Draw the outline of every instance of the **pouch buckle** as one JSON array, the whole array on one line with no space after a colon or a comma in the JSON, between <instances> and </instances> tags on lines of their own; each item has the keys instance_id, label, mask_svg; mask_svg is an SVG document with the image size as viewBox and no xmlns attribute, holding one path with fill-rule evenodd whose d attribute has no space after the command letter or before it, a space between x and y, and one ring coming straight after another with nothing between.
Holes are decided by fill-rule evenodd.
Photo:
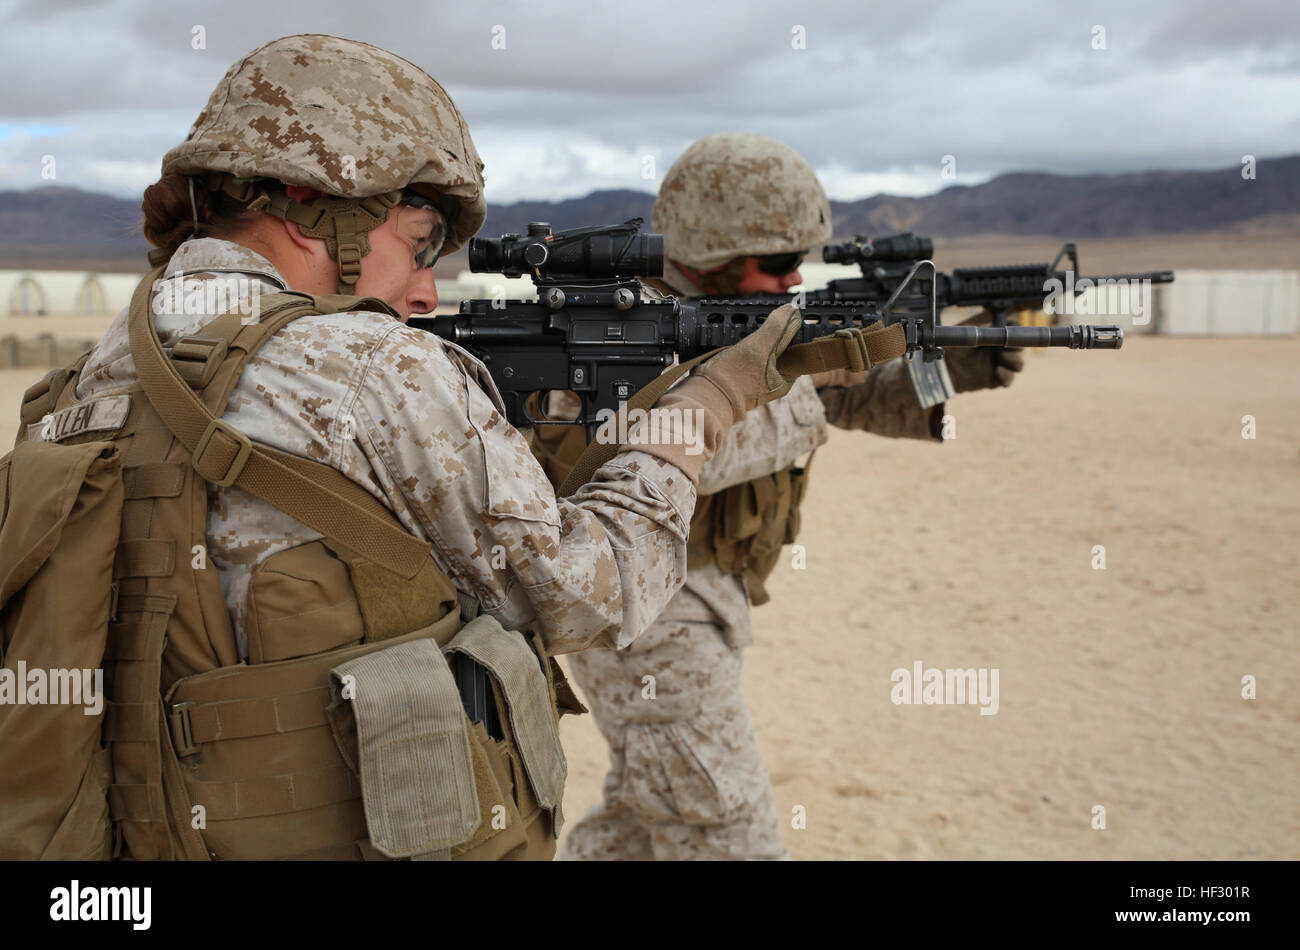
<instances>
[{"instance_id":1,"label":"pouch buckle","mask_svg":"<svg viewBox=\"0 0 1300 950\"><path fill-rule=\"evenodd\" d=\"M175 752L178 757L185 757L199 753L199 747L194 742L190 714L194 704L188 702L173 705L170 710L169 717L170 732Z\"/></svg>"},{"instance_id":2,"label":"pouch buckle","mask_svg":"<svg viewBox=\"0 0 1300 950\"><path fill-rule=\"evenodd\" d=\"M869 369L872 365L863 336L863 331L857 327L850 329L842 329L835 332L834 336L841 339L848 359L847 369L852 372L862 372Z\"/></svg>"},{"instance_id":3,"label":"pouch buckle","mask_svg":"<svg viewBox=\"0 0 1300 950\"><path fill-rule=\"evenodd\" d=\"M172 362L178 373L192 389L201 390L209 384L226 355L228 345L224 339L213 340L186 336L177 341L171 349L170 355Z\"/></svg>"}]
</instances>

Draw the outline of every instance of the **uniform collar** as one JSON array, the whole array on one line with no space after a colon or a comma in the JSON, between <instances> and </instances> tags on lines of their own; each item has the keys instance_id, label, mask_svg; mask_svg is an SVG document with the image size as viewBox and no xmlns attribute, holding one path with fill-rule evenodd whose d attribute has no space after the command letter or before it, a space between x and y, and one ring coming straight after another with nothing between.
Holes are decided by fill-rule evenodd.
<instances>
[{"instance_id":1,"label":"uniform collar","mask_svg":"<svg viewBox=\"0 0 1300 950\"><path fill-rule=\"evenodd\" d=\"M259 253L236 243L214 238L198 238L183 242L169 260L164 273L165 278L204 272L234 272L259 276L277 284L283 290L290 290L287 282L271 262Z\"/></svg>"}]
</instances>

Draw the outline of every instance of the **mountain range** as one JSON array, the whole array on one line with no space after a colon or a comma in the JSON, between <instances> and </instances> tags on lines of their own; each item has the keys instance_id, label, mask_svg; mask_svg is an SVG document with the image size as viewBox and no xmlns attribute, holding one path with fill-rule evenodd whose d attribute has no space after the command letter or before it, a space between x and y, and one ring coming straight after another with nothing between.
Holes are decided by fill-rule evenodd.
<instances>
[{"instance_id":1,"label":"mountain range","mask_svg":"<svg viewBox=\"0 0 1300 950\"><path fill-rule=\"evenodd\" d=\"M909 230L942 238L987 234L1052 236L1063 239L1181 234L1223 230L1300 233L1300 156L1258 160L1253 178L1244 178L1240 164L1213 171L1155 171L1110 175L1063 175L1040 172L1010 172L975 186L954 185L925 197L876 196L848 202L831 201L836 238ZM0 191L0 268L65 268L138 271L148 247L139 232L139 202L64 186L47 186L26 191ZM648 231L654 194L632 190L604 190L561 201L522 201L491 206L481 236L522 230L529 221L548 221L556 230L644 217ZM463 268L463 255L458 255L439 271Z\"/></svg>"}]
</instances>

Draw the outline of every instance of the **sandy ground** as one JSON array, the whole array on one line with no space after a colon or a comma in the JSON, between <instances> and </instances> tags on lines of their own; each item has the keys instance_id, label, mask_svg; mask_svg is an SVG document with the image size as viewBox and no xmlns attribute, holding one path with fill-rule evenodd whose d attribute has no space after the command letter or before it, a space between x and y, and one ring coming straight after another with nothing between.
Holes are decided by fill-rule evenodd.
<instances>
[{"instance_id":1,"label":"sandy ground","mask_svg":"<svg viewBox=\"0 0 1300 950\"><path fill-rule=\"evenodd\" d=\"M0 338L12 335L22 338L31 338L46 334L62 339L77 339L94 340L103 335L116 314L52 314L44 316L5 314L0 314Z\"/></svg>"},{"instance_id":2,"label":"sandy ground","mask_svg":"<svg viewBox=\"0 0 1300 950\"><path fill-rule=\"evenodd\" d=\"M1241 270L1276 269L1294 270L1300 262L1300 224L1293 222L1289 228L1255 232L1220 231L1174 235L1115 238L1076 239L1081 273L1088 276L1151 270L1178 269ZM935 262L941 270L955 267L1052 261L1064 241L1075 239L1070 235L1041 237L988 235L935 239Z\"/></svg>"},{"instance_id":3,"label":"sandy ground","mask_svg":"<svg viewBox=\"0 0 1300 950\"><path fill-rule=\"evenodd\" d=\"M785 824L784 843L794 858L1300 858L1300 340L1137 338L1117 353L1036 352L1011 391L967 394L950 403L958 437L944 445L902 442L836 431L817 456L804 516L805 570L782 565L769 582L774 601L755 611L755 645L748 651L744 683ZM974 705L893 705L890 674L919 660L927 667L999 669L999 710L984 717ZM607 754L590 716L561 725L571 767L565 809L572 823L597 799ZM1 441L12 444L19 395L42 371L0 370ZM1242 676L1257 677L1257 699L1242 699ZM1242 439L1242 416L1255 416L1258 438ZM1093 570L1093 546L1105 545L1106 570ZM794 807L806 809L806 829L791 827ZM1105 807L1105 830L1090 827L1098 805Z\"/></svg>"},{"instance_id":4,"label":"sandy ground","mask_svg":"<svg viewBox=\"0 0 1300 950\"><path fill-rule=\"evenodd\" d=\"M958 438L940 446L836 431L817 455L803 517L807 569L778 568L768 585L774 600L755 611L755 644L747 653L744 682L793 858L815 858L1300 858L1300 380L1300 340L1140 338L1118 352L1037 352L1012 390L966 394L950 403ZM975 705L893 705L891 672L920 660L926 667L999 669L999 711L983 717ZM607 756L590 716L562 723L571 772L565 807L572 821L597 799ZM1242 439L1242 415L1255 416L1258 438ZM1241 679L1257 677L1257 699L1243 700ZM1093 545L1105 545L1106 570L1092 569ZM795 806L806 808L806 829L792 828ZM1105 807L1105 830L1090 827L1097 805Z\"/></svg>"}]
</instances>

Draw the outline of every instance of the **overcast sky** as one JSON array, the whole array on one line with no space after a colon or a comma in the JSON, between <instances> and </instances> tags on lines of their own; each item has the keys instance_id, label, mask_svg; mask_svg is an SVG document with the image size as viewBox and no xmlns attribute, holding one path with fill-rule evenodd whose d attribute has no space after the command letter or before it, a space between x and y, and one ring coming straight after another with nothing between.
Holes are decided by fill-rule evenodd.
<instances>
[{"instance_id":1,"label":"overcast sky","mask_svg":"<svg viewBox=\"0 0 1300 950\"><path fill-rule=\"evenodd\" d=\"M656 191L662 175L691 140L717 131L740 130L768 134L791 144L811 161L832 197L847 200L883 192L921 196L955 183L940 176L944 155L955 157L956 184L976 184L1003 171L1108 172L1236 166L1247 153L1260 158L1300 152L1300 4L1294 0L1100 0L1016 2L781 2L498 0L349 1L326 13L322 1L230 0L217 4L157 1L0 0L0 189L39 187L43 155L55 156L57 183L133 197L158 177L161 154L182 140L216 83L237 58L278 35L302 32L330 33L375 43L414 61L443 84L463 111L485 164L488 200L559 199L606 187ZM192 48L200 26L206 48Z\"/></svg>"}]
</instances>

